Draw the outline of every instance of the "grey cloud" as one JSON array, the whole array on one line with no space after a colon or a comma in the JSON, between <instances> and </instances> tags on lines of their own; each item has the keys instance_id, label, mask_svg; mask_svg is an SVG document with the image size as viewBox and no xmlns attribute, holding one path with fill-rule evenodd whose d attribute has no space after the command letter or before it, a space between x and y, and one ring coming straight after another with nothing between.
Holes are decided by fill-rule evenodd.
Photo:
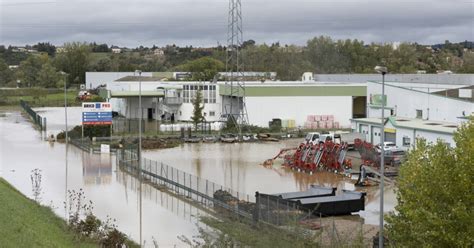
<instances>
[{"instance_id":1,"label":"grey cloud","mask_svg":"<svg viewBox=\"0 0 474 248\"><path fill-rule=\"evenodd\" d=\"M227 0L175 0L143 1L105 0L101 1L67 0L34 4L20 4L21 2L5 0L0 4L1 21L0 26L1 44L31 44L41 41L50 41L56 44L72 41L94 41L127 46L150 45L154 44L161 45L173 43L180 45L207 46L226 42L227 9L228 5ZM253 39L259 42L275 42L303 44L312 37L322 35L329 35L335 38L355 38L370 42L406 41L424 43L438 43L448 39L453 41L474 40L474 5L472 1L427 0L423 1L369 0L328 0L322 1L298 0L290 1L242 0L244 31L244 39Z\"/></svg>"}]
</instances>

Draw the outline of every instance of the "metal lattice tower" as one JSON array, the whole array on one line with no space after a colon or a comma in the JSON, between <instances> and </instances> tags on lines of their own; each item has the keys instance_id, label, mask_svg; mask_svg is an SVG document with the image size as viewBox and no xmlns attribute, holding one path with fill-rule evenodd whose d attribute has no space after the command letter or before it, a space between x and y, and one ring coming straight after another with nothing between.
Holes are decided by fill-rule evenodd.
<instances>
[{"instance_id":1,"label":"metal lattice tower","mask_svg":"<svg viewBox=\"0 0 474 248\"><path fill-rule=\"evenodd\" d=\"M224 111L227 117L232 119L240 134L244 125L248 124L248 117L245 102L245 94L244 70L244 66L240 49L241 49L243 42L242 22L241 5L241 0L229 0L228 25L226 59L226 88L231 90L229 91L230 98L230 103L224 105Z\"/></svg>"}]
</instances>

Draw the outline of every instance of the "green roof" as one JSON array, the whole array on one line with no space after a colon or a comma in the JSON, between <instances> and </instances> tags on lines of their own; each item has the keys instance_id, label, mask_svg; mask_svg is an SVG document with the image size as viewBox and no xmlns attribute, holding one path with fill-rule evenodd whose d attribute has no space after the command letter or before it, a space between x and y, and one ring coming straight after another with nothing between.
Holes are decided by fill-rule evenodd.
<instances>
[{"instance_id":1,"label":"green roof","mask_svg":"<svg viewBox=\"0 0 474 248\"><path fill-rule=\"evenodd\" d=\"M110 91L110 97L113 98L133 97L138 97L139 95L139 91ZM158 90L154 91L142 91L142 94L140 94L144 97L164 97L164 91L162 90Z\"/></svg>"},{"instance_id":2,"label":"green roof","mask_svg":"<svg viewBox=\"0 0 474 248\"><path fill-rule=\"evenodd\" d=\"M357 86L351 85L300 85L281 85L259 86L245 86L245 93L247 97L263 97L286 96L366 96L366 86L358 85ZM226 85L221 85L219 88L219 93L222 95L230 95L230 86Z\"/></svg>"}]
</instances>

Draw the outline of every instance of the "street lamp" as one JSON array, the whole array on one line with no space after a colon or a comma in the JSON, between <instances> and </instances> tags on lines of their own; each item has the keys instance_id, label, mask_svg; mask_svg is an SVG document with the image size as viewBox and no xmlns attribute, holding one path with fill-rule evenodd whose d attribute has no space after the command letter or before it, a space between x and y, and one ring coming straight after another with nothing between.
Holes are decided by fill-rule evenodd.
<instances>
[{"instance_id":1,"label":"street lamp","mask_svg":"<svg viewBox=\"0 0 474 248\"><path fill-rule=\"evenodd\" d=\"M383 240L384 242L383 234L384 218L383 220L384 214L384 194L383 196L384 188L384 158L385 154L384 147L385 136L384 127L385 122L384 118L385 100L386 100L384 92L384 83L385 75L388 71L387 67L381 66L376 66L374 70L382 75L382 95L381 100L382 104L381 109L382 109L381 118L381 147L380 170L380 174L381 178L380 183L380 207L379 240L379 247L383 247Z\"/></svg>"},{"instance_id":2,"label":"street lamp","mask_svg":"<svg viewBox=\"0 0 474 248\"><path fill-rule=\"evenodd\" d=\"M141 164L142 158L142 127L142 111L141 90L141 77L142 71L140 70L136 70L135 73L138 74L139 78L139 114L138 137L139 141L138 148L138 154L139 178L139 183L140 181L139 190L139 215L140 221L139 219L140 225L139 229L140 237L140 246L142 246L142 168Z\"/></svg>"},{"instance_id":3,"label":"street lamp","mask_svg":"<svg viewBox=\"0 0 474 248\"><path fill-rule=\"evenodd\" d=\"M67 202L68 181L68 131L67 112L67 76L68 74L60 70L60 74L64 77L64 98L65 118L65 167L65 202ZM65 214L66 220L67 222L68 218L67 208L65 208Z\"/></svg>"},{"instance_id":4,"label":"street lamp","mask_svg":"<svg viewBox=\"0 0 474 248\"><path fill-rule=\"evenodd\" d=\"M67 76L68 74L62 71L60 71L60 74L63 75L64 79L64 98L65 116L65 130L66 148L68 144L68 133L67 131L68 127L67 116Z\"/></svg>"}]
</instances>

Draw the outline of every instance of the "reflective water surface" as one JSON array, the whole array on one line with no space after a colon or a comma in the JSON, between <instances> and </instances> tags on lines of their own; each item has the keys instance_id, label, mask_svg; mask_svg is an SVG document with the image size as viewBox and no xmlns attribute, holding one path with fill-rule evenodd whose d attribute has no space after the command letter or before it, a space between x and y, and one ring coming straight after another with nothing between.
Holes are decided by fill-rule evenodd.
<instances>
[{"instance_id":1,"label":"reflective water surface","mask_svg":"<svg viewBox=\"0 0 474 248\"><path fill-rule=\"evenodd\" d=\"M139 240L139 227L138 180L119 170L115 164L115 157L111 155L89 154L70 145L68 152L68 162L66 167L65 144L45 142L41 133L33 128L31 123L17 111L0 113L0 175L26 195L32 197L32 192L30 178L31 170L38 168L42 170L42 203L53 207L58 215L65 216L64 204L67 190L83 189L87 198L93 202L95 214L102 219L115 218L119 229L137 241ZM280 166L278 160L272 168L266 168L260 165L263 161L276 155L281 148L295 146L300 140L289 140L275 143L262 143L224 144L216 143L186 144L170 149L144 152L144 157L162 162L187 172L252 196L258 191L264 193L272 193L303 190L313 184L354 190L353 181L331 173L322 172L312 175L296 172ZM184 245L177 237L183 235L190 238L197 234L197 216L207 214L202 210L172 195L144 185L143 190L143 238L149 246L154 238L161 247ZM368 192L366 210L356 214L369 224L378 224L379 193L377 187L357 189ZM48 118L48 132L55 133L64 129L64 108L41 108L41 115ZM385 190L385 211L393 210L396 202L392 187ZM80 108L69 108L69 127L80 123Z\"/></svg>"}]
</instances>

